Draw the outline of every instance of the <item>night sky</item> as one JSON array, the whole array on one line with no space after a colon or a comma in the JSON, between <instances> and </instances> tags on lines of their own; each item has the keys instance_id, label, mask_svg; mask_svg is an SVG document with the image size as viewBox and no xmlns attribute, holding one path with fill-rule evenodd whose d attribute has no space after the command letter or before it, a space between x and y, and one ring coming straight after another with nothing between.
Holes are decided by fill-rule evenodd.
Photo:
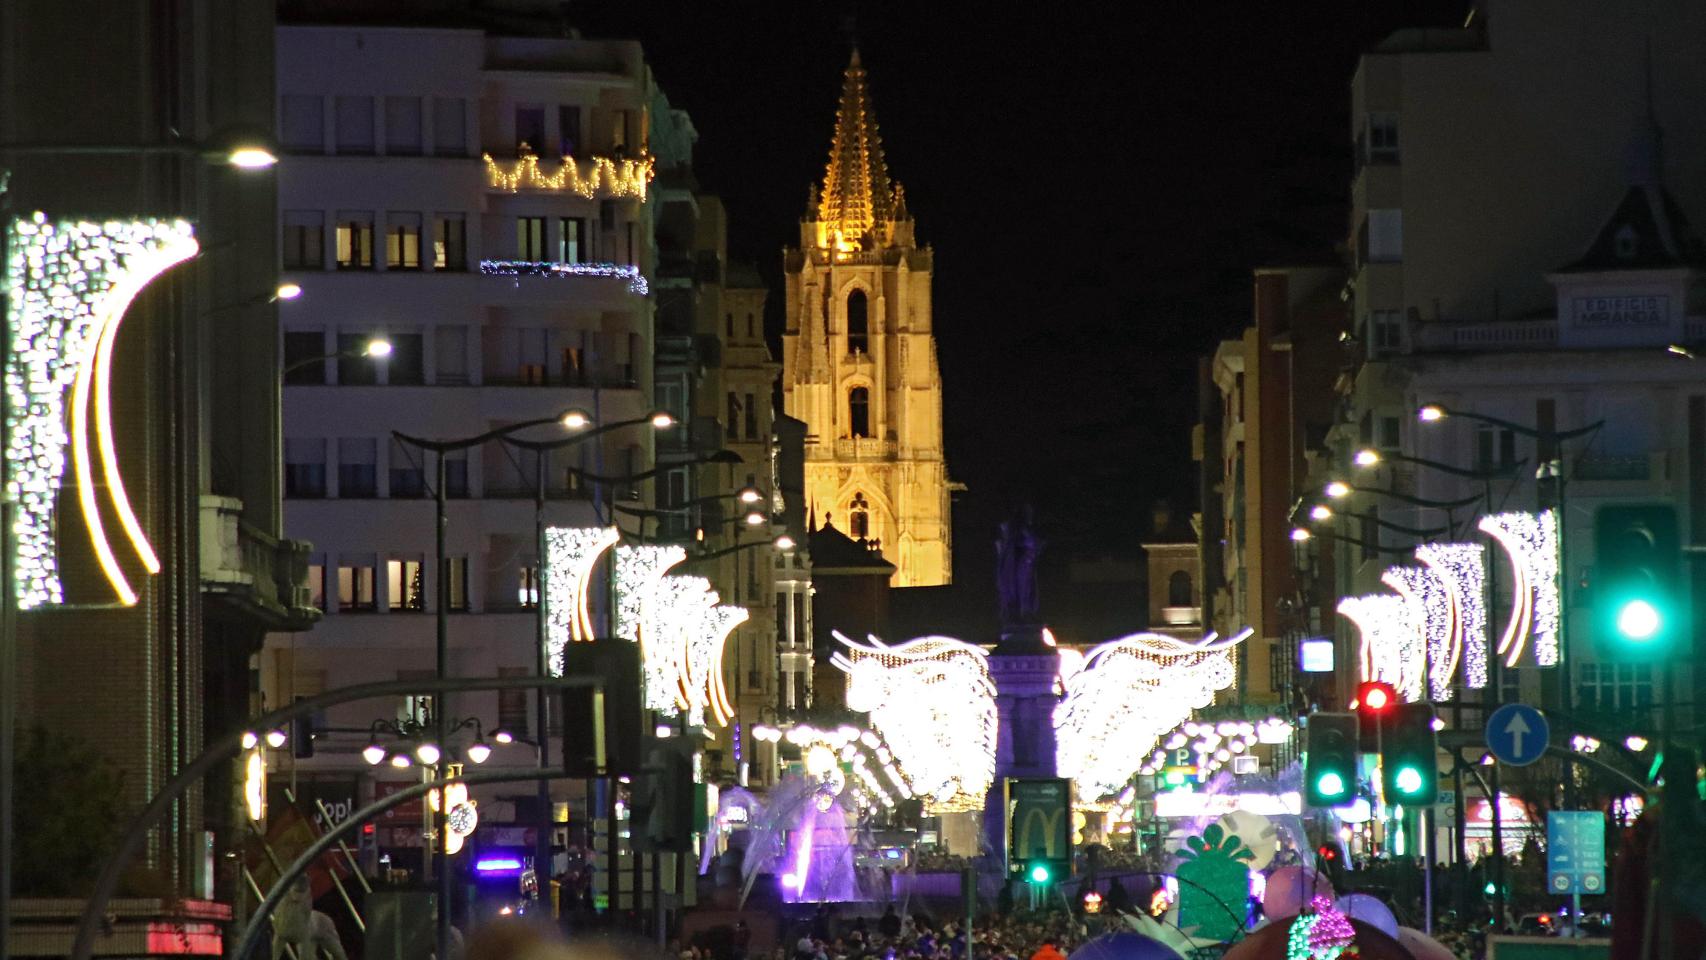
<instances>
[{"instance_id":1,"label":"night sky","mask_svg":"<svg viewBox=\"0 0 1706 960\"><path fill-rule=\"evenodd\" d=\"M1053 563L1100 553L1135 556L1157 497L1195 509L1195 468L1190 458L1196 359L1249 321L1252 268L1331 257L1343 241L1350 164L1349 85L1358 52L1399 27L1461 25L1468 0L1148 3L962 4L921 2L857 5L855 25L891 174L904 184L921 239L936 248L935 320L944 384L949 472L970 489L956 497L956 568L960 581L989 579L992 525L1018 502L1032 502ZM673 105L687 109L700 133L695 162L703 187L722 196L729 210L731 256L753 262L771 284L769 330L780 337L781 247L796 242L808 185L823 176L848 42L849 3L657 3L573 5L570 16L587 36L638 38Z\"/></svg>"}]
</instances>

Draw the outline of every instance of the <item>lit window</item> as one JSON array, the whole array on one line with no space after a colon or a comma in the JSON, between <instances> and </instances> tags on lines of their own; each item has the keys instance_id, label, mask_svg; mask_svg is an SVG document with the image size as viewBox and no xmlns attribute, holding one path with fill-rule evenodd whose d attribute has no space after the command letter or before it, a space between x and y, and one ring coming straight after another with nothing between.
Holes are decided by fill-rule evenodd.
<instances>
[{"instance_id":1,"label":"lit window","mask_svg":"<svg viewBox=\"0 0 1706 960\"><path fill-rule=\"evenodd\" d=\"M373 214L369 212L340 211L337 216L336 237L336 261L338 269L371 269L373 265Z\"/></svg>"},{"instance_id":2,"label":"lit window","mask_svg":"<svg viewBox=\"0 0 1706 960\"><path fill-rule=\"evenodd\" d=\"M375 569L371 558L352 559L347 557L340 559L338 570L338 607L340 612L372 611L375 607Z\"/></svg>"},{"instance_id":3,"label":"lit window","mask_svg":"<svg viewBox=\"0 0 1706 960\"><path fill-rule=\"evenodd\" d=\"M387 563L389 609L393 611L425 611L424 565L421 559L391 559Z\"/></svg>"},{"instance_id":4,"label":"lit window","mask_svg":"<svg viewBox=\"0 0 1706 960\"><path fill-rule=\"evenodd\" d=\"M389 212L387 216L387 254L386 263L387 269L398 270L421 269L421 214L415 213Z\"/></svg>"}]
</instances>

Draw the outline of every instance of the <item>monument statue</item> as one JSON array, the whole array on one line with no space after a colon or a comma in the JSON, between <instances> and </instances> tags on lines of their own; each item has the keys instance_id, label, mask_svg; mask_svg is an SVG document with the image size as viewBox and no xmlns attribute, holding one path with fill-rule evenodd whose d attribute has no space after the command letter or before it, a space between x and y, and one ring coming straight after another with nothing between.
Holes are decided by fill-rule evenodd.
<instances>
[{"instance_id":1,"label":"monument statue","mask_svg":"<svg viewBox=\"0 0 1706 960\"><path fill-rule=\"evenodd\" d=\"M1039 603L1035 566L1045 542L1036 536L1031 524L1032 510L1026 505L1014 519L1001 523L996 544L996 572L1001 624L1004 628L1038 623Z\"/></svg>"}]
</instances>

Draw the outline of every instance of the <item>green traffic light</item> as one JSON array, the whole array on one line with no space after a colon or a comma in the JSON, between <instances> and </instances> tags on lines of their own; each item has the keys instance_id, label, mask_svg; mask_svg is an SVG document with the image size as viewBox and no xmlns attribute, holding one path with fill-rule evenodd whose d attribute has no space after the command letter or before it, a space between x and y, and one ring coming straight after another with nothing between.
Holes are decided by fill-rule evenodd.
<instances>
[{"instance_id":1,"label":"green traffic light","mask_svg":"<svg viewBox=\"0 0 1706 960\"><path fill-rule=\"evenodd\" d=\"M1619 633L1630 640L1645 641L1657 634L1662 625L1662 618L1658 610L1650 603L1643 599L1634 599L1623 604L1619 610L1616 619L1616 625Z\"/></svg>"},{"instance_id":2,"label":"green traffic light","mask_svg":"<svg viewBox=\"0 0 1706 960\"><path fill-rule=\"evenodd\" d=\"M1395 784L1399 791L1407 795L1415 795L1423 788L1423 777L1421 771L1413 767L1405 766L1398 771L1395 778Z\"/></svg>"},{"instance_id":3,"label":"green traffic light","mask_svg":"<svg viewBox=\"0 0 1706 960\"><path fill-rule=\"evenodd\" d=\"M1338 773L1330 771L1323 774L1317 781L1317 792L1321 795L1327 797L1337 797L1345 793L1345 784L1343 779Z\"/></svg>"},{"instance_id":4,"label":"green traffic light","mask_svg":"<svg viewBox=\"0 0 1706 960\"><path fill-rule=\"evenodd\" d=\"M1491 882L1488 882L1484 888L1485 895L1490 897L1494 895L1496 891L1495 885Z\"/></svg>"},{"instance_id":5,"label":"green traffic light","mask_svg":"<svg viewBox=\"0 0 1706 960\"><path fill-rule=\"evenodd\" d=\"M1043 864L1036 864L1031 868L1030 875L1031 881L1035 883L1046 883L1050 878L1050 872L1047 866Z\"/></svg>"}]
</instances>

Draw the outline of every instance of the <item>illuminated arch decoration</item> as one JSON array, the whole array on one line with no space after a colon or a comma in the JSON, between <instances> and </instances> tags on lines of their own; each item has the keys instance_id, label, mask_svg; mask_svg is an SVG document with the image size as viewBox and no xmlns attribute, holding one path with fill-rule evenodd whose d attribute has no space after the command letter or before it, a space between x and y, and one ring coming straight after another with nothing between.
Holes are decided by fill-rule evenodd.
<instances>
[{"instance_id":1,"label":"illuminated arch decoration","mask_svg":"<svg viewBox=\"0 0 1706 960\"><path fill-rule=\"evenodd\" d=\"M1179 750L1194 761L1197 782L1204 783L1236 756L1248 753L1258 744L1278 744L1287 742L1295 735L1291 720L1275 715L1268 715L1258 720L1232 719L1186 721L1157 742L1157 749L1138 767L1137 774L1147 776L1163 773ZM1128 785L1113 806L1118 806L1122 800L1127 807L1135 791Z\"/></svg>"},{"instance_id":2,"label":"illuminated arch decoration","mask_svg":"<svg viewBox=\"0 0 1706 960\"><path fill-rule=\"evenodd\" d=\"M1342 598L1336 608L1337 612L1357 626L1361 637L1360 652L1361 675L1364 680L1378 680L1390 683L1403 699L1419 700L1419 683L1407 691L1402 685L1409 677L1408 660L1419 646L1419 633L1411 617L1411 607L1406 598L1392 594L1371 594Z\"/></svg>"},{"instance_id":3,"label":"illuminated arch decoration","mask_svg":"<svg viewBox=\"0 0 1706 960\"><path fill-rule=\"evenodd\" d=\"M646 620L641 629L645 703L647 708L675 716L693 706L686 695L689 649L698 635L702 621L717 604L719 599L705 577L668 574L661 579L653 597Z\"/></svg>"},{"instance_id":4,"label":"illuminated arch decoration","mask_svg":"<svg viewBox=\"0 0 1706 960\"><path fill-rule=\"evenodd\" d=\"M1498 644L1497 651L1508 667L1517 667L1531 638L1534 662L1540 666L1555 666L1559 661L1559 633L1561 613L1559 541L1557 515L1553 509L1539 513L1510 512L1484 516L1478 521L1478 528L1498 542L1510 559L1513 574L1512 609L1509 620Z\"/></svg>"},{"instance_id":5,"label":"illuminated arch decoration","mask_svg":"<svg viewBox=\"0 0 1706 960\"><path fill-rule=\"evenodd\" d=\"M617 616L615 634L632 642L641 642L641 633L648 618L648 612L665 572L686 558L685 548L675 545L621 545L616 548L616 566L615 583Z\"/></svg>"},{"instance_id":6,"label":"illuminated arch decoration","mask_svg":"<svg viewBox=\"0 0 1706 960\"><path fill-rule=\"evenodd\" d=\"M726 726L735 712L729 702L722 669L723 655L730 632L750 618L749 610L738 606L719 604L706 611L688 635L684 663L678 677L682 696L694 721L701 724L707 714L721 726Z\"/></svg>"},{"instance_id":7,"label":"illuminated arch decoration","mask_svg":"<svg viewBox=\"0 0 1706 960\"><path fill-rule=\"evenodd\" d=\"M602 192L605 197L645 200L649 183L655 175L655 161L651 156L619 160L598 156L584 167L571 156L560 157L560 166L554 174L547 174L539 167L539 159L529 146L523 143L520 158L506 165L498 163L490 154L482 154L488 187L513 193L523 189L576 194L586 199L593 199Z\"/></svg>"},{"instance_id":8,"label":"illuminated arch decoration","mask_svg":"<svg viewBox=\"0 0 1706 960\"><path fill-rule=\"evenodd\" d=\"M1436 668L1446 679L1456 676L1460 661L1465 685L1475 689L1486 688L1488 681L1487 651L1483 642L1487 620L1485 597L1486 580L1483 547L1469 543L1431 543L1417 546L1415 556L1438 574L1448 591L1451 613L1451 628L1448 649L1454 656L1443 670Z\"/></svg>"},{"instance_id":9,"label":"illuminated arch decoration","mask_svg":"<svg viewBox=\"0 0 1706 960\"><path fill-rule=\"evenodd\" d=\"M100 568L121 604L133 605L138 597L119 565L100 514L93 461L97 456L108 503L137 558L150 576L161 568L126 493L114 445L110 390L111 363L119 325L132 302L160 274L198 252L192 226L184 220L48 221L43 213L8 225L10 254L6 266L10 351L5 371L8 402L5 455L12 465L8 493L17 504L14 591L21 610L64 602L55 533L57 493L62 483L68 446L84 524Z\"/></svg>"},{"instance_id":10,"label":"illuminated arch decoration","mask_svg":"<svg viewBox=\"0 0 1706 960\"><path fill-rule=\"evenodd\" d=\"M874 636L864 645L837 633L833 634L848 650L834 654L831 662L848 675L847 706L854 711L868 713L873 726L915 795L922 797L929 812L940 813L981 809L994 778L997 729L996 693L988 668L988 655L980 648L949 637L928 636L889 646Z\"/></svg>"},{"instance_id":11,"label":"illuminated arch decoration","mask_svg":"<svg viewBox=\"0 0 1706 960\"><path fill-rule=\"evenodd\" d=\"M1451 640L1451 610L1449 590L1436 571L1427 566L1397 566L1386 569L1381 581L1392 588L1406 603L1408 621L1413 630L1396 653L1400 663L1395 677L1379 677L1390 681L1402 699L1413 702L1426 699L1445 700L1451 697L1450 674L1442 670L1430 677L1429 664L1448 664L1456 654L1447 647Z\"/></svg>"},{"instance_id":12,"label":"illuminated arch decoration","mask_svg":"<svg viewBox=\"0 0 1706 960\"><path fill-rule=\"evenodd\" d=\"M544 600L546 604L546 651L549 668L553 676L563 676L565 648L570 642L591 642L595 636L588 608L589 584L592 572L600 556L618 541L620 534L616 527L548 527L545 532Z\"/></svg>"},{"instance_id":13,"label":"illuminated arch decoration","mask_svg":"<svg viewBox=\"0 0 1706 960\"><path fill-rule=\"evenodd\" d=\"M1212 705L1215 693L1233 684L1236 673L1232 651L1253 633L1247 628L1227 639L1211 633L1198 642L1186 641L1153 633L1139 633L1097 646L1063 672L1064 697L1054 710L1058 775L1074 779L1081 796L1092 800L1112 795L1124 787L1162 736L1179 726L1196 710Z\"/></svg>"}]
</instances>

